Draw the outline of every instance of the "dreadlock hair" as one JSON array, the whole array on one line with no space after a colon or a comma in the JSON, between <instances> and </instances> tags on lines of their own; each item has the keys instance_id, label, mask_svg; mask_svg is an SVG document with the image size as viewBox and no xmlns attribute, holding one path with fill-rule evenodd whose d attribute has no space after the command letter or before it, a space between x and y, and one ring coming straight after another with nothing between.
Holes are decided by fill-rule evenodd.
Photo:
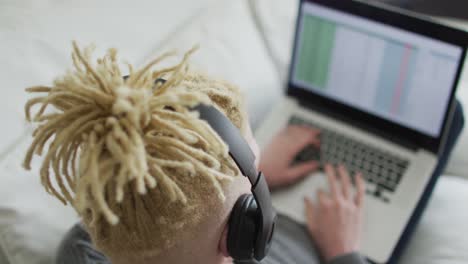
<instances>
[{"instance_id":1,"label":"dreadlock hair","mask_svg":"<svg viewBox=\"0 0 468 264\"><path fill-rule=\"evenodd\" d=\"M34 155L44 154L40 171L41 182L47 192L53 195L66 205L70 203L82 218L96 245L105 252L116 252L134 250L144 252L155 249L164 250L176 242L176 233L184 227L193 226L209 213L209 209L224 199L223 184L241 173L228 154L227 146L205 121L200 120L196 111L191 110L192 106L202 103L213 105L226 114L241 131L245 131L243 105L238 89L223 81L214 80L204 75L189 71L188 60L196 48L189 50L178 64L171 67L152 70L164 59L175 54L174 52L165 53L137 71L128 63L129 77L124 80L117 58L116 49L109 49L104 57L97 59L97 63L92 62L92 46L81 50L74 41L72 56L74 69L54 81L52 86L32 86L25 91L36 95L25 104L26 119L38 126L33 133L33 140L24 159L24 167L29 170ZM165 83L154 83L159 78L167 79Z\"/></svg>"}]
</instances>

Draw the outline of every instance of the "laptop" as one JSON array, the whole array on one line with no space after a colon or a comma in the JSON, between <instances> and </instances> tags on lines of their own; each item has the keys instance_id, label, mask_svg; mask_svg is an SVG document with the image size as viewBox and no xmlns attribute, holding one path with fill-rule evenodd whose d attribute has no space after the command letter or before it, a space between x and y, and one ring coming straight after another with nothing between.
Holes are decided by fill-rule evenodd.
<instances>
[{"instance_id":1,"label":"laptop","mask_svg":"<svg viewBox=\"0 0 468 264\"><path fill-rule=\"evenodd\" d=\"M299 9L286 95L282 98L256 132L256 137L261 146L265 146L277 132L290 124L307 125L321 129L321 148L307 147L296 157L295 162L316 159L322 163L343 164L352 172L362 172L366 182L362 253L373 262L384 263L388 261L400 238L431 177L444 146L454 107L454 97L465 57L467 40L466 33L396 9L355 1L331 0L301 0ZM273 204L279 212L301 223L305 223L303 196L316 197L315 193L319 188L327 189L326 176L321 172L316 172L295 184L274 192L272 196Z\"/></svg>"}]
</instances>

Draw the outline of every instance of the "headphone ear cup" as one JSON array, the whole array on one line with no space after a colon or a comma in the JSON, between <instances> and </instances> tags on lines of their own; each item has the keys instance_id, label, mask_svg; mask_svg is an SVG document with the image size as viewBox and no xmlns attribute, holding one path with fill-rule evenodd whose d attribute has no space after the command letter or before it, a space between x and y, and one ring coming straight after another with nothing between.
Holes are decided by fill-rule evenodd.
<instances>
[{"instance_id":1,"label":"headphone ear cup","mask_svg":"<svg viewBox=\"0 0 468 264\"><path fill-rule=\"evenodd\" d=\"M257 205L255 199L252 194L244 194L238 198L229 218L229 227L227 239L227 245L228 251L231 257L236 260L249 260L254 258L255 242L258 234L257 213Z\"/></svg>"}]
</instances>

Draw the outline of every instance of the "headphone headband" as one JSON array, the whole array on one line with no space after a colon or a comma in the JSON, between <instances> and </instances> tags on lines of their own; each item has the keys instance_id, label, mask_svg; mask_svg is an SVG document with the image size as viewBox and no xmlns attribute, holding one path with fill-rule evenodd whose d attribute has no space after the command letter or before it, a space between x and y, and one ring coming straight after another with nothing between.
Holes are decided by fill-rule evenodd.
<instances>
[{"instance_id":1,"label":"headphone headband","mask_svg":"<svg viewBox=\"0 0 468 264\"><path fill-rule=\"evenodd\" d=\"M247 177L251 184L251 191L257 203L260 220L260 224L257 238L255 242L255 246L254 255L257 260L263 259L266 255L269 249L271 240L274 230L274 224L276 216L271 203L270 192L264 176L262 172L257 172L255 165L255 156L252 152L250 147L241 134L238 128L234 126L228 118L214 107L201 104L192 109L199 111L201 119L205 120L213 128L229 147L229 153L241 171L243 175Z\"/></svg>"},{"instance_id":2,"label":"headphone headband","mask_svg":"<svg viewBox=\"0 0 468 264\"><path fill-rule=\"evenodd\" d=\"M254 165L255 163L255 156L248 144L238 131L240 130L229 121L225 115L212 106L209 106L202 103L191 109L198 111L200 115L200 119L205 120L217 133L229 147L229 153L241 171L244 176L248 177L253 187L257 183L258 173Z\"/></svg>"}]
</instances>

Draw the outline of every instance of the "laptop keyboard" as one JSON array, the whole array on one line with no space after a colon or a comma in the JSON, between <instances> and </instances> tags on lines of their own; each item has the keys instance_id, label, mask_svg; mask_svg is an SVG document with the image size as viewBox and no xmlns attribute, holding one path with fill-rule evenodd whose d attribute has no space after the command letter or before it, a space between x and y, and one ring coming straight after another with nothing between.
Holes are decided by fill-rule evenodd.
<instances>
[{"instance_id":1,"label":"laptop keyboard","mask_svg":"<svg viewBox=\"0 0 468 264\"><path fill-rule=\"evenodd\" d=\"M334 164L342 164L350 171L350 175L354 175L357 172L361 172L367 183L367 194L380 198L383 202L390 202L386 192L394 193L397 188L408 166L408 161L395 155L348 136L323 127L308 120L305 120L294 115L289 121L290 124L311 126L321 130L320 139L321 143L320 150L313 146L308 147L301 151L296 157L294 162L300 162L310 160L318 160L322 166L327 163Z\"/></svg>"}]
</instances>

